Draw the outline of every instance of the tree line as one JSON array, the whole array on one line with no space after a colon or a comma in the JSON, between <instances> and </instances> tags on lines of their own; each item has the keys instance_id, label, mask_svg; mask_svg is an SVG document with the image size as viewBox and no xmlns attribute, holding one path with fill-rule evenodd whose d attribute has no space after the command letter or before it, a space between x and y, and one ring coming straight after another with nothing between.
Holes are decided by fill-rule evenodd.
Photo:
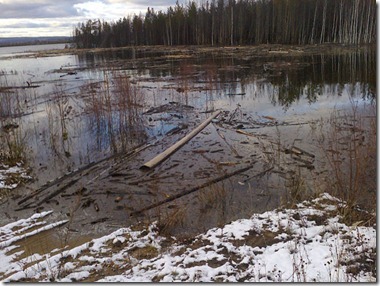
<instances>
[{"instance_id":1,"label":"tree line","mask_svg":"<svg viewBox=\"0 0 380 286\"><path fill-rule=\"evenodd\" d=\"M108 22L97 19L78 24L73 30L73 39L78 48L111 47L118 47L134 45L207 45L217 46L232 45L283 44L303 45L308 44L334 43L349 44L368 44L376 42L376 0L216 0L202 1L190 1L186 4L177 4L173 7L169 7L165 12L147 8L145 15L129 15L117 21Z\"/></svg>"}]
</instances>

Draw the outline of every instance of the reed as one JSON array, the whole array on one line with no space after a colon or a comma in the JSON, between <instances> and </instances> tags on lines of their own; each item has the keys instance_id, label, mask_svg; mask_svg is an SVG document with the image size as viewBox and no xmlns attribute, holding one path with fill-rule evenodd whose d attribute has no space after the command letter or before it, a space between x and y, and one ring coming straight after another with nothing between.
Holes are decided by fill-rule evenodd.
<instances>
[{"instance_id":1,"label":"reed","mask_svg":"<svg viewBox=\"0 0 380 286\"><path fill-rule=\"evenodd\" d=\"M347 203L340 207L340 213L345 223L350 225L360 220L368 221L368 213L375 214L376 208L376 192L377 188L376 184L377 164L376 160L377 154L376 106L372 104L364 107L364 110L359 111L359 106L353 102L351 112L334 111L329 120L329 126L321 142L322 149L331 172L327 178L332 195L340 198Z\"/></svg>"},{"instance_id":2,"label":"reed","mask_svg":"<svg viewBox=\"0 0 380 286\"><path fill-rule=\"evenodd\" d=\"M83 90L90 95L86 98L86 112L90 115L91 121L98 137L98 142L105 140L110 147L112 152L115 153L128 150L129 147L139 143L145 142L146 137L144 128L144 124L142 116L142 112L145 102L145 94L137 87L132 85L127 75L114 70L103 74L103 81L96 84L91 84L87 85L87 89Z\"/></svg>"},{"instance_id":3,"label":"reed","mask_svg":"<svg viewBox=\"0 0 380 286\"><path fill-rule=\"evenodd\" d=\"M25 162L25 139L26 135L22 133L20 116L22 112L22 107L21 102L25 102L24 101L18 90L11 88L12 84L8 81L6 76L1 76L0 79L0 140L0 162L6 165L13 166Z\"/></svg>"}]
</instances>

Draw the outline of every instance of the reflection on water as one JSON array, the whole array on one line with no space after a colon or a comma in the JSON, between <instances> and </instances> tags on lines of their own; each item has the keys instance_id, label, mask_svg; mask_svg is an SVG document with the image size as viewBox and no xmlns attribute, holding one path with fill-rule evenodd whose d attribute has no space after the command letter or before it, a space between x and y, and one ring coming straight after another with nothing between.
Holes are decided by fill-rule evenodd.
<instances>
[{"instance_id":1,"label":"reflection on water","mask_svg":"<svg viewBox=\"0 0 380 286\"><path fill-rule=\"evenodd\" d=\"M231 110L239 104L244 112L254 115L265 115L288 120L319 118L330 113L333 108L349 108L351 99L366 102L376 99L376 56L374 48L336 55L263 56L203 55L192 57L173 57L167 54L136 49L125 50L37 58L0 59L0 116L2 126L10 122L15 122L28 155L28 160L38 175L40 185L53 178L92 162L126 150L148 140L147 136L163 136L167 126L173 127L172 122L161 120L154 125L143 114L148 108L165 104L171 101L193 106L202 112L219 108ZM35 88L26 88L27 81L39 86Z\"/></svg>"},{"instance_id":2,"label":"reflection on water","mask_svg":"<svg viewBox=\"0 0 380 286\"><path fill-rule=\"evenodd\" d=\"M131 84L128 77L124 74L112 72L110 75L114 84L113 90L109 85L110 79L107 72L104 73L105 80L97 84L97 88L82 89L82 92L87 92L88 94L84 100L86 105L85 109L88 114L89 126L96 136L97 148L99 152L111 148L112 153L117 153L124 150L141 143L146 140L143 120L141 116L144 103L144 99L139 89Z\"/></svg>"},{"instance_id":3,"label":"reflection on water","mask_svg":"<svg viewBox=\"0 0 380 286\"><path fill-rule=\"evenodd\" d=\"M105 62L117 62L119 68L133 71L136 76L147 78L158 78L169 81L173 78L180 80L183 76L183 66L187 66L187 77L190 77L193 83L212 83L217 91L212 96L222 95L219 99L231 98L241 95L245 98L249 97L254 101L256 97L263 96L270 99L271 104L275 106L281 105L285 110L298 101L314 103L326 96L341 96L345 93L351 96L358 96L368 101L375 97L376 83L376 55L374 48L336 55L317 55L292 57L283 55L277 56L240 58L236 57L200 57L189 59L176 59L160 57L158 52L148 54L143 51L129 49L98 54L88 54L79 57L81 62L91 63L94 67ZM122 62L121 59L128 59L128 62Z\"/></svg>"}]
</instances>

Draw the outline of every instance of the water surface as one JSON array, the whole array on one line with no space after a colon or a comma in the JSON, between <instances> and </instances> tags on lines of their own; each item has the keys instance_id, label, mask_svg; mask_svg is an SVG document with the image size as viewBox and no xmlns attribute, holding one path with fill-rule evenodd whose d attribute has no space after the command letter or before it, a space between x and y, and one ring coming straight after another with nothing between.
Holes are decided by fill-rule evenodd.
<instances>
[{"instance_id":1,"label":"water surface","mask_svg":"<svg viewBox=\"0 0 380 286\"><path fill-rule=\"evenodd\" d=\"M295 123L306 122L329 116L334 109L349 110L354 102L361 104L369 104L375 99L376 81L376 55L374 49L366 49L349 53L330 55L281 56L269 54L265 56L224 54L203 54L195 56L171 56L158 50L154 53L136 49L95 53L57 55L49 57L8 57L37 50L63 48L63 44L0 48L0 78L1 86L19 87L1 92L2 115L13 115L2 120L3 124L11 119L20 125L18 134L26 151L28 165L32 167L34 175L38 180L34 184L39 185L88 164L129 149L143 142L159 138L178 124L172 120L174 114L166 113L147 116L142 113L150 108L174 102L194 107L197 112L207 112L218 109L233 111L238 108L244 113L248 113L255 120L262 120L264 115L274 118L280 122ZM140 99L142 106L132 112L120 108L120 99L115 99L115 78L120 77L128 78ZM103 112L95 114L95 99L101 103ZM105 109L104 101L108 95L112 103ZM186 123L187 117L182 113L181 121ZM36 88L25 88L28 84L36 85Z\"/></svg>"}]
</instances>

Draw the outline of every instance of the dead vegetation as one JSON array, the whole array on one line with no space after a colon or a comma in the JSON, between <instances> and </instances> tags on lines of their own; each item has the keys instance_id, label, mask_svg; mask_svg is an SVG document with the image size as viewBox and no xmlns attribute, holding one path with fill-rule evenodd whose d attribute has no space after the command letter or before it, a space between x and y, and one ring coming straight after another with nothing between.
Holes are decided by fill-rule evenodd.
<instances>
[{"instance_id":1,"label":"dead vegetation","mask_svg":"<svg viewBox=\"0 0 380 286\"><path fill-rule=\"evenodd\" d=\"M376 173L377 143L376 105L372 105L366 106L362 111L353 101L351 112L334 112L331 116L327 130L327 134L323 135L321 141L327 161L332 171L331 175L328 179L332 194L347 202L345 206L340 208L340 212L343 221L349 225L356 223L367 224L371 225L375 222L376 218L371 216L375 215L377 206L376 201Z\"/></svg>"},{"instance_id":2,"label":"dead vegetation","mask_svg":"<svg viewBox=\"0 0 380 286\"><path fill-rule=\"evenodd\" d=\"M94 118L92 125L96 130L96 133L102 134L109 143L113 153L117 153L123 150L127 150L131 147L141 143L145 141L146 137L144 129L144 122L142 116L142 111L145 105L144 95L141 89L131 84L129 78L125 73L115 71L105 72L103 74L104 81L85 85L82 90L86 94L85 99L86 103L86 111L90 116Z\"/></svg>"},{"instance_id":3,"label":"dead vegetation","mask_svg":"<svg viewBox=\"0 0 380 286\"><path fill-rule=\"evenodd\" d=\"M353 108L354 113L341 116L337 111L330 119L313 122L287 122L264 113L250 114L241 104L222 111L220 116L212 121L212 130L205 131L186 153L182 153L164 166L143 174L136 171L146 157L128 157L123 153L147 141L146 124L182 122L169 131L161 130L165 137L179 138L181 134L187 132L197 119L215 110L215 91L222 90L225 79L219 77L219 66L210 61L201 74L191 62L191 57L213 53L249 59L253 57L277 54L295 55L316 54L325 48L331 53L340 53L343 48L319 47L310 46L301 48L278 46L270 47L266 45L258 47L239 47L224 49L223 54L220 49L205 47L193 49L189 62L180 64L177 69L178 76L165 86L165 95L155 90L155 96L162 95L169 99L162 104L147 105L146 88L120 68L104 71L102 80L84 85L80 94L85 103L85 109L97 134L111 146L112 152L121 159L115 163L113 157L96 166L90 165L48 184L47 189L43 186L29 197L26 204L20 203L17 207L44 206L55 199L62 207L84 184L86 188L82 203L92 207L84 209L92 215L89 225L108 223L103 212L107 209L107 216L115 216L117 220L126 215L132 215L132 219L122 219L125 224L142 219L149 223L157 220L159 233L166 236L171 235L194 219L194 213L207 217L213 214L225 214L228 208L237 207L231 203L236 202L253 212L270 200L276 201L271 194L281 197L281 206L294 207L303 200L313 198L322 192L330 192L346 201L346 205L339 205L338 212L348 225L373 225L376 220L375 212L376 168L376 119L375 108L370 116L364 117ZM53 100L46 103L51 133L51 145L58 149L68 143L73 135L68 127L72 113L69 102L70 98L62 88L57 87ZM25 150L17 121L4 123L3 130L9 152L16 161L22 158ZM319 138L319 154L307 142L297 141L289 142L283 134L287 132L291 134L295 129L285 129L291 127L310 127ZM276 64L270 60L264 67L273 79L273 72L302 69L305 64L301 61L284 61ZM249 244L263 246L276 242L275 233L270 232L257 235L252 232L248 239ZM150 155L169 145L174 142L168 141L150 141L140 150L147 150L146 154ZM192 93L200 91L206 95L205 105L200 109L189 104ZM150 258L157 254L153 248L134 249L137 258ZM328 171L319 169L320 154L324 154L329 164ZM269 183L260 189L255 188L254 182L267 175ZM224 70L233 73L244 68L229 64ZM220 216L217 224L221 225L232 216ZM171 56L181 58L181 49L175 49ZM280 191L274 188L273 178L279 181ZM116 202L113 198L121 195L128 199ZM243 190L249 191L250 197L244 200ZM323 218L313 217L317 223L323 223ZM232 88L228 96L237 96ZM3 104L11 104L9 95ZM65 155L70 156L70 150L66 147ZM145 51L153 53L154 49L150 47ZM191 181L192 185L181 184L186 181ZM199 164L204 159L206 168ZM159 48L170 51L168 46ZM147 59L135 59L142 63ZM160 84L157 78L151 81ZM110 265L110 274L115 265ZM193 174L188 178L182 174ZM199 205L189 205L195 201ZM195 117L187 117L188 113Z\"/></svg>"}]
</instances>

